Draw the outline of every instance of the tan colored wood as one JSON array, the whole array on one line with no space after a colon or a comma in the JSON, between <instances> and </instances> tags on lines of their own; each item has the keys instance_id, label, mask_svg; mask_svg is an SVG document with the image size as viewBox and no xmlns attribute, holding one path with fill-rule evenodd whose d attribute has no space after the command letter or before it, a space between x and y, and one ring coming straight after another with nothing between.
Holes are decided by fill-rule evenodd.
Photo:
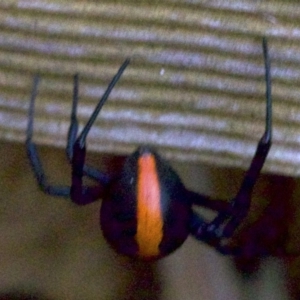
<instances>
[{"instance_id":1,"label":"tan colored wood","mask_svg":"<svg viewBox=\"0 0 300 300\"><path fill-rule=\"evenodd\" d=\"M72 97L72 77L77 71L80 75L80 100L79 117L83 125L111 78L125 58L131 57L132 61L103 110L89 138L89 150L94 151L126 154L132 151L138 144L147 143L154 145L167 157L177 160L204 162L210 164L247 168L255 150L256 143L264 131L265 100L264 70L261 43L262 36L268 37L272 67L274 110L274 143L265 167L265 171L297 176L300 172L300 120L300 90L299 86L300 64L300 13L297 1L162 1L83 1L53 1L5 0L0 2L0 139L24 142L28 106L33 74L39 73L43 76L37 103L35 130L36 143L63 147L65 143Z\"/></svg>"}]
</instances>

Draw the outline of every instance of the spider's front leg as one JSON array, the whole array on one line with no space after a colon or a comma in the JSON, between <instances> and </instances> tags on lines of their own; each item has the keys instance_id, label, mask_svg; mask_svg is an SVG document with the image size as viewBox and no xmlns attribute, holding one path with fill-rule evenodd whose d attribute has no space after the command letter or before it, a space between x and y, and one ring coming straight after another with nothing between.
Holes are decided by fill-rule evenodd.
<instances>
[{"instance_id":1,"label":"spider's front leg","mask_svg":"<svg viewBox=\"0 0 300 300\"><path fill-rule=\"evenodd\" d=\"M233 210L231 214L220 212L210 223L206 223L195 214L193 216L191 224L191 230L193 235L198 239L214 247L219 251L225 254L231 254L235 253L236 249L232 249L222 243L224 239L231 237L237 228L247 215L250 207L252 193L254 186L257 181L271 146L272 132L272 103L271 90L270 63L266 39L264 37L263 42L263 49L265 65L266 93L266 120L265 131L257 146L256 152L249 168L245 175L240 188L236 196L231 203Z\"/></svg>"},{"instance_id":2,"label":"spider's front leg","mask_svg":"<svg viewBox=\"0 0 300 300\"><path fill-rule=\"evenodd\" d=\"M91 116L78 138L74 143L77 133L78 124L76 116L76 110L78 99L78 78L75 74L74 83L74 92L71 119L71 124L69 132L67 151L67 154L71 161L72 167L72 184L70 194L73 202L79 205L84 205L93 202L104 195L106 185L109 181L107 177L95 169L85 165L86 145L86 139L89 132L99 113L109 96L113 88L120 78L130 61L127 59L122 65L110 83L102 97L99 101ZM97 186L87 187L83 186L83 175L87 175L95 179L98 179L102 184Z\"/></svg>"}]
</instances>

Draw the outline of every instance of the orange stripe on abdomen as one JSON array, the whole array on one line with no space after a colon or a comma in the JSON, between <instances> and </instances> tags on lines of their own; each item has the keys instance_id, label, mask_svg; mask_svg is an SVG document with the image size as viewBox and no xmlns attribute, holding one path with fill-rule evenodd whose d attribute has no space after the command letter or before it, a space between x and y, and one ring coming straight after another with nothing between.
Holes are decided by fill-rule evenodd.
<instances>
[{"instance_id":1,"label":"orange stripe on abdomen","mask_svg":"<svg viewBox=\"0 0 300 300\"><path fill-rule=\"evenodd\" d=\"M163 222L160 201L160 186L157 173L155 157L150 153L144 153L138 159L137 195L137 228L136 239L139 249L139 255L145 258L159 255L159 245L163 236Z\"/></svg>"}]
</instances>

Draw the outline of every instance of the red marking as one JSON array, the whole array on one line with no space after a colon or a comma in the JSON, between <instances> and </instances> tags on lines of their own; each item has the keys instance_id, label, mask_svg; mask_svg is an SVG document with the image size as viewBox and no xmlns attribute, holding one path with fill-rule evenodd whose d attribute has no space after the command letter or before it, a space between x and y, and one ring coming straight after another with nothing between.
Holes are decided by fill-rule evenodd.
<instances>
[{"instance_id":1,"label":"red marking","mask_svg":"<svg viewBox=\"0 0 300 300\"><path fill-rule=\"evenodd\" d=\"M137 194L137 230L136 239L139 249L139 255L145 258L150 258L154 256L158 256L160 253L159 246L163 236L163 222L160 204L160 186L157 173L155 157L150 153L145 153L138 160Z\"/></svg>"}]
</instances>

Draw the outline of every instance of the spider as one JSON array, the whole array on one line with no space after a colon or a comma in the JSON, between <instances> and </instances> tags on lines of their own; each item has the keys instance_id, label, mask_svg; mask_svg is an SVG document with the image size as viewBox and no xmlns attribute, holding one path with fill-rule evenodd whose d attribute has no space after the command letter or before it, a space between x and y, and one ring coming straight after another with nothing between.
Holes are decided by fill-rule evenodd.
<instances>
[{"instance_id":1,"label":"spider","mask_svg":"<svg viewBox=\"0 0 300 300\"><path fill-rule=\"evenodd\" d=\"M82 131L78 135L78 121L76 115L78 100L78 74L74 76L73 100L70 125L67 142L66 153L72 167L71 186L53 186L48 184L38 153L36 145L32 140L33 135L34 107L39 80L38 74L34 77L28 115L28 125L26 133L26 141L27 153L36 179L41 190L47 194L55 196L70 197L73 202L78 205L86 205L101 198L100 223L104 237L117 252L132 257L147 260L159 259L171 253L183 244L190 233L197 239L213 247L218 251L224 254L233 254L236 250L229 247L227 241L247 215L250 206L252 190L258 178L271 146L272 124L272 110L270 64L266 37L262 43L265 66L266 94L266 118L265 131L259 142L253 159L236 196L230 201L214 200L209 197L189 190L184 186L179 177L166 160L161 157L153 148L147 145L141 146L127 158L121 171L116 177L101 172L95 168L85 164L86 148L86 138L94 122L112 90L131 61L126 59L109 84L105 92ZM203 206L217 212L217 215L211 221L207 221L193 210L193 205ZM91 178L97 182L95 186L83 186L83 176Z\"/></svg>"}]
</instances>

